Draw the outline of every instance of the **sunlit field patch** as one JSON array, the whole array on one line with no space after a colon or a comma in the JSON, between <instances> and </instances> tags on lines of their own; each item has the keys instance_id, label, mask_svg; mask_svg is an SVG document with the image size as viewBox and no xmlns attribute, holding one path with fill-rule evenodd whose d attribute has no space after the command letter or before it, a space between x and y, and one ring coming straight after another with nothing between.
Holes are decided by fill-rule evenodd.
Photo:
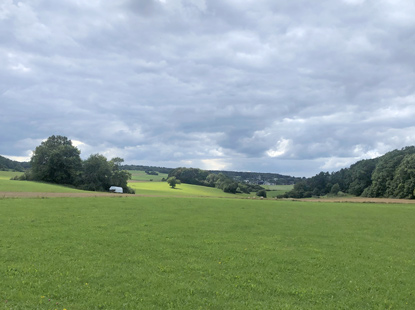
<instances>
[{"instance_id":1,"label":"sunlit field patch","mask_svg":"<svg viewBox=\"0 0 415 310\"><path fill-rule=\"evenodd\" d=\"M145 171L131 170L127 171L130 172L132 175L132 180L135 181L149 181L151 180L155 182L161 181L164 177L166 179L168 178L168 174L160 173L157 174L159 175L150 175L145 173Z\"/></svg>"},{"instance_id":2,"label":"sunlit field patch","mask_svg":"<svg viewBox=\"0 0 415 310\"><path fill-rule=\"evenodd\" d=\"M81 191L75 189L63 186L38 182L25 181L9 180L14 176L22 174L22 172L0 171L0 192L39 192L62 193L68 193L85 192Z\"/></svg>"},{"instance_id":3,"label":"sunlit field patch","mask_svg":"<svg viewBox=\"0 0 415 310\"><path fill-rule=\"evenodd\" d=\"M415 260L415 209L412 205L325 203L203 198L154 198L129 196L125 198L0 199L0 289L0 301L3 309L272 309L413 309L415 304Z\"/></svg>"},{"instance_id":4,"label":"sunlit field patch","mask_svg":"<svg viewBox=\"0 0 415 310\"><path fill-rule=\"evenodd\" d=\"M129 183L129 186L133 188L137 195L148 195L171 196L195 196L218 197L228 197L237 198L248 197L251 195L243 194L235 194L225 193L219 189L210 187L193 185L189 184L181 184L176 186L176 188L171 188L167 182L140 182L138 183ZM255 196L252 193L251 196Z\"/></svg>"}]
</instances>

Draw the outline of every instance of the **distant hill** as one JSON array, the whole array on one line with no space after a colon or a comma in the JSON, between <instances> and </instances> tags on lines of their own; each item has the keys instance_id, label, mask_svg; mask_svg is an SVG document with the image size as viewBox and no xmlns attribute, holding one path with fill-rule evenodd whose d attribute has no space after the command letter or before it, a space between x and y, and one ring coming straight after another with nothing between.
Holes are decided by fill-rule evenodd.
<instances>
[{"instance_id":1,"label":"distant hill","mask_svg":"<svg viewBox=\"0 0 415 310\"><path fill-rule=\"evenodd\" d=\"M168 174L174 169L172 168L160 167L154 166L136 165L123 165L122 164L121 169L126 170L130 170L145 171L152 172L150 171L156 172Z\"/></svg>"},{"instance_id":2,"label":"distant hill","mask_svg":"<svg viewBox=\"0 0 415 310\"><path fill-rule=\"evenodd\" d=\"M351 194L357 196L391 198L402 198L415 199L415 146L409 146L398 150L394 150L385 154L377 158L364 160L359 161L349 167L333 173L321 172L315 176L303 180L295 184L294 189L284 195L284 197L301 198L305 198L315 196L322 196L328 194L337 195L341 192Z\"/></svg>"},{"instance_id":3,"label":"distant hill","mask_svg":"<svg viewBox=\"0 0 415 310\"><path fill-rule=\"evenodd\" d=\"M30 163L28 162L20 162L12 160L9 159L0 155L0 170L10 170L23 171L28 168L30 168Z\"/></svg>"},{"instance_id":4,"label":"distant hill","mask_svg":"<svg viewBox=\"0 0 415 310\"><path fill-rule=\"evenodd\" d=\"M219 171L211 170L208 172L219 174L217 173L222 173L227 176L237 181L252 184L256 184L263 185L261 184L276 185L290 185L294 184L302 179L297 177L288 176L275 173L248 172L228 171Z\"/></svg>"},{"instance_id":5,"label":"distant hill","mask_svg":"<svg viewBox=\"0 0 415 310\"><path fill-rule=\"evenodd\" d=\"M273 173L249 172L226 171L208 170L211 173L217 174L221 173L239 182L243 182L251 184L267 184L286 185L290 185L294 184L303 178L300 178ZM170 168L150 166L138 165L123 165L122 169L128 170L151 171L168 174L176 168Z\"/></svg>"}]
</instances>

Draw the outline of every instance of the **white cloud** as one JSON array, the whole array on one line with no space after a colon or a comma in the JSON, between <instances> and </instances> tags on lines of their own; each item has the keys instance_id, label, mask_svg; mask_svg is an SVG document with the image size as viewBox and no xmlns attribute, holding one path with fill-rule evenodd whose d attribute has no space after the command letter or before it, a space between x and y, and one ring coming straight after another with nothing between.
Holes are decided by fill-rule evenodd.
<instances>
[{"instance_id":1,"label":"white cloud","mask_svg":"<svg viewBox=\"0 0 415 310\"><path fill-rule=\"evenodd\" d=\"M218 159L204 159L202 160L201 161L202 165L200 168L208 170L226 170L229 165L230 164L228 164L222 160Z\"/></svg>"},{"instance_id":2,"label":"white cloud","mask_svg":"<svg viewBox=\"0 0 415 310\"><path fill-rule=\"evenodd\" d=\"M270 157L278 157L283 155L286 154L290 146L291 142L289 139L284 139L284 138L280 140L277 143L276 147L268 150L267 149L266 154Z\"/></svg>"}]
</instances>

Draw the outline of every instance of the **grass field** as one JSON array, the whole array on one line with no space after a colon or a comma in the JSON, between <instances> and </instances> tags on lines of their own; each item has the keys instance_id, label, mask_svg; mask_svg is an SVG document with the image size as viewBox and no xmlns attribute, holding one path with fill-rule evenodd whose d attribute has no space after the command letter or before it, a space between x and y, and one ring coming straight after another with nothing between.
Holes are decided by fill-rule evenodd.
<instances>
[{"instance_id":1,"label":"grass field","mask_svg":"<svg viewBox=\"0 0 415 310\"><path fill-rule=\"evenodd\" d=\"M23 174L20 172L0 171L0 191L9 192L39 192L62 193L70 193L83 192L85 191L80 191L69 187L59 186L60 185L47 184L39 182L20 181L14 180L9 179L15 176Z\"/></svg>"},{"instance_id":2,"label":"grass field","mask_svg":"<svg viewBox=\"0 0 415 310\"><path fill-rule=\"evenodd\" d=\"M158 175L149 175L144 172L146 171L131 170L127 171L130 172L132 175L132 180L139 181L148 181L153 180L154 182L161 181L163 177L164 178L167 179L168 175L168 174L159 173Z\"/></svg>"},{"instance_id":3,"label":"grass field","mask_svg":"<svg viewBox=\"0 0 415 310\"><path fill-rule=\"evenodd\" d=\"M287 309L413 309L415 305L415 224L415 210L412 205L317 203L204 198L154 198L130 196L122 198L0 199L0 303L0 309Z\"/></svg>"},{"instance_id":4,"label":"grass field","mask_svg":"<svg viewBox=\"0 0 415 310\"><path fill-rule=\"evenodd\" d=\"M188 184L179 184L174 190L169 186L167 182L141 182L137 183L129 183L129 186L135 190L137 195L147 195L170 196L195 196L218 197L223 197L236 198L249 197L251 195L246 194L233 194L225 193L221 190L216 188L207 187Z\"/></svg>"},{"instance_id":5,"label":"grass field","mask_svg":"<svg viewBox=\"0 0 415 310\"><path fill-rule=\"evenodd\" d=\"M246 196L227 194L217 189L183 184L173 190L164 182L129 183L140 193L159 197L141 197L130 195L122 197L66 198L0 198L0 309L277 309L415 309L415 205L364 203L307 202L274 200L225 199ZM40 183L8 180L16 174L0 172L0 191L80 192L69 188Z\"/></svg>"},{"instance_id":6,"label":"grass field","mask_svg":"<svg viewBox=\"0 0 415 310\"><path fill-rule=\"evenodd\" d=\"M287 192L288 191L292 190L294 186L292 185L262 185L267 191L267 198L274 198Z\"/></svg>"}]
</instances>

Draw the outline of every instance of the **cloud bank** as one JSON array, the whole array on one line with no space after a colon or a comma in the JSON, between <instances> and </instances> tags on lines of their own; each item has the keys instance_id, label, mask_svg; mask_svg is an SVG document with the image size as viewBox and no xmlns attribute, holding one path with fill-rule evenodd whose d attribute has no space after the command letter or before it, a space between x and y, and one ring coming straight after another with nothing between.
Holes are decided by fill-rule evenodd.
<instances>
[{"instance_id":1,"label":"cloud bank","mask_svg":"<svg viewBox=\"0 0 415 310\"><path fill-rule=\"evenodd\" d=\"M393 149L415 144L415 3L409 1L371 0L295 1L247 0L129 0L109 1L43 0L23 1L3 0L0 4L0 126L2 133L0 154L25 158L44 139L54 134L64 135L76 142L84 158L94 153L123 157L126 163L173 167L186 166L215 169L274 172L299 176L310 176L322 170L333 171L349 165L357 160L381 155Z\"/></svg>"}]
</instances>

